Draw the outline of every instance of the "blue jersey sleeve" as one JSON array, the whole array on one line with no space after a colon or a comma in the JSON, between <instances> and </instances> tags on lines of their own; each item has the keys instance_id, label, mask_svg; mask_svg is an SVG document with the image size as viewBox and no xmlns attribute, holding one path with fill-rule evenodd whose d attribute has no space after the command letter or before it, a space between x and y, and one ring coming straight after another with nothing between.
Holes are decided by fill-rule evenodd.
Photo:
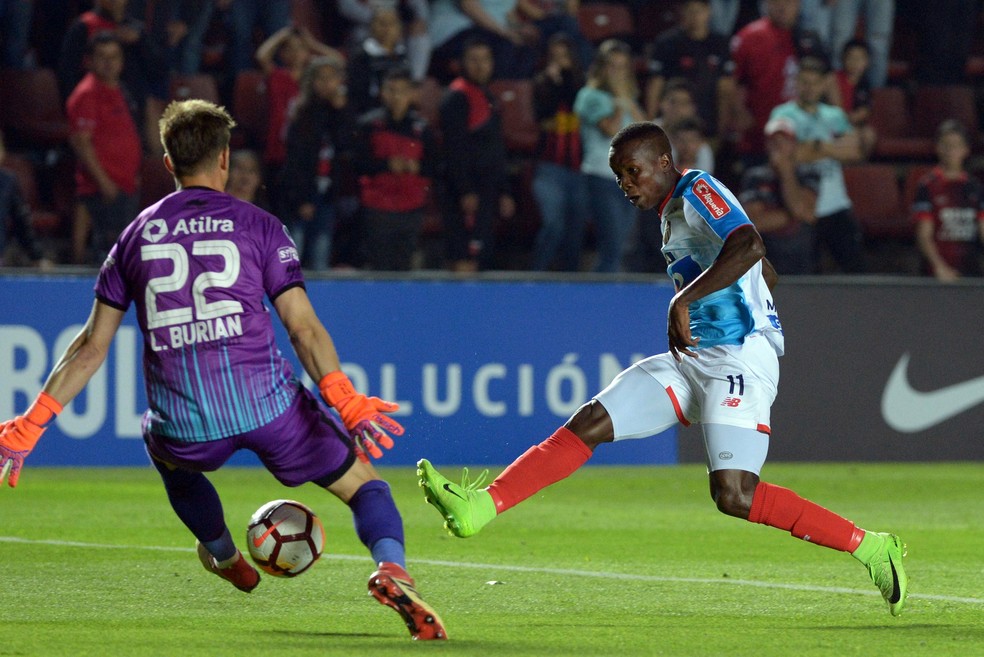
<instances>
[{"instance_id":1,"label":"blue jersey sleeve","mask_svg":"<svg viewBox=\"0 0 984 657\"><path fill-rule=\"evenodd\" d=\"M723 241L737 227L752 223L735 197L719 182L708 174L703 172L688 180L682 194L683 201L692 208Z\"/></svg>"}]
</instances>

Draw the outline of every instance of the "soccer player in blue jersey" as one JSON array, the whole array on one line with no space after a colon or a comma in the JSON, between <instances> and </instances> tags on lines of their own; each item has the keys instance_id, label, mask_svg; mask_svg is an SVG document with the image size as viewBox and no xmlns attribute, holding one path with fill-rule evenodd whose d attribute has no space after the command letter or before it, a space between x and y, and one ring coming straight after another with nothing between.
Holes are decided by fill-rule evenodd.
<instances>
[{"instance_id":1,"label":"soccer player in blue jersey","mask_svg":"<svg viewBox=\"0 0 984 657\"><path fill-rule=\"evenodd\" d=\"M366 452L378 458L404 428L384 414L397 410L398 405L358 393L341 370L334 344L308 300L295 244L277 217L223 192L228 178L230 129L236 124L224 109L200 99L171 103L159 123L166 163L179 189L143 211L120 235L99 273L92 311L84 327L54 367L38 397L24 415L0 424L0 485L8 473L10 486L16 486L23 462L48 424L83 388L102 363L128 307L133 303L144 339L144 370L149 409L144 416L143 433L149 457L161 476L172 507L198 541L198 554L205 568L250 593L261 579L237 548L226 525L219 495L203 473L218 469L239 449L251 449L280 482L291 487L314 481L350 506L356 531L379 567L369 578L369 591L379 602L399 612L414 639L447 639L438 614L420 598L405 568L403 524L389 488L370 465ZM263 298L269 298L305 371L318 383L321 395L339 416L329 413L297 379L275 343L272 320Z\"/></svg>"},{"instance_id":2,"label":"soccer player in blue jersey","mask_svg":"<svg viewBox=\"0 0 984 657\"><path fill-rule=\"evenodd\" d=\"M785 488L759 480L767 454L770 432L770 410L777 392L779 356L783 353L783 334L771 292L778 278L765 256L762 239L733 194L705 171L676 169L666 135L656 124L638 121L620 130L612 140L609 159L616 181L630 202L640 210L659 208L667 270L677 290L668 307L668 352L641 360L619 374L610 385L583 406L547 440L530 448L483 490L480 481L468 482L467 470L460 485L447 480L425 458L418 462L418 474L427 499L444 515L446 528L455 536L470 537L498 515L580 468L600 444L655 435L675 424L702 423L712 497L721 513L782 529L803 540L850 553L864 564L895 616L905 605L908 580L903 569L904 543L895 535L868 531Z\"/></svg>"}]
</instances>

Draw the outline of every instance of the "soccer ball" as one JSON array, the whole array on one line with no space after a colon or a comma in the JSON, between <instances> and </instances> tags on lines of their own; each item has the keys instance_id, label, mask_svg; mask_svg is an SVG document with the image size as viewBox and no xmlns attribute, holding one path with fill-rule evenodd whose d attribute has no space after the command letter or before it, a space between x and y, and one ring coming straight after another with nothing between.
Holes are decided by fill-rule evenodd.
<instances>
[{"instance_id":1,"label":"soccer ball","mask_svg":"<svg viewBox=\"0 0 984 657\"><path fill-rule=\"evenodd\" d=\"M254 513L249 522L247 532L248 550L252 559L264 571L277 577L294 577L304 572L314 564L322 554L325 542L325 531L321 521L305 504L292 500L274 500L263 505Z\"/></svg>"}]
</instances>

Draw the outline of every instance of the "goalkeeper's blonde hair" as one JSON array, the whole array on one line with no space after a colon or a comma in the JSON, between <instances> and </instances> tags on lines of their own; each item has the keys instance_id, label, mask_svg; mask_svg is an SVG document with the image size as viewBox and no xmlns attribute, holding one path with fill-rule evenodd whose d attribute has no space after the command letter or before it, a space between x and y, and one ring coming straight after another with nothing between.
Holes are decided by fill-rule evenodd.
<instances>
[{"instance_id":1,"label":"goalkeeper's blonde hair","mask_svg":"<svg viewBox=\"0 0 984 657\"><path fill-rule=\"evenodd\" d=\"M199 173L211 166L216 157L229 146L232 128L236 126L236 122L225 108L205 100L197 99L170 102L164 111L159 122L160 139L165 151L172 163L175 177L181 178Z\"/></svg>"}]
</instances>

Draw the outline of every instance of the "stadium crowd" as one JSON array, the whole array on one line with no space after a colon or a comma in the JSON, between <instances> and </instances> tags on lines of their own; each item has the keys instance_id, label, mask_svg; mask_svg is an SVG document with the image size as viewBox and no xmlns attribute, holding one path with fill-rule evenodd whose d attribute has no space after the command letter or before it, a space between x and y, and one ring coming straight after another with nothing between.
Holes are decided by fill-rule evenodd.
<instances>
[{"instance_id":1,"label":"stadium crowd","mask_svg":"<svg viewBox=\"0 0 984 657\"><path fill-rule=\"evenodd\" d=\"M983 275L984 211L983 160L984 30L980 0L929 4L915 0L627 0L96 0L0 0L0 264L8 266L99 265L121 228L141 209L174 190L161 158L156 124L169 100L200 97L228 106L237 123L229 192L272 211L290 228L307 269L411 269L651 272L664 270L658 215L626 204L607 167L610 137L630 122L651 119L667 130L678 167L707 170L734 190L761 233L779 274L858 273L925 274L944 280Z\"/></svg>"}]
</instances>

